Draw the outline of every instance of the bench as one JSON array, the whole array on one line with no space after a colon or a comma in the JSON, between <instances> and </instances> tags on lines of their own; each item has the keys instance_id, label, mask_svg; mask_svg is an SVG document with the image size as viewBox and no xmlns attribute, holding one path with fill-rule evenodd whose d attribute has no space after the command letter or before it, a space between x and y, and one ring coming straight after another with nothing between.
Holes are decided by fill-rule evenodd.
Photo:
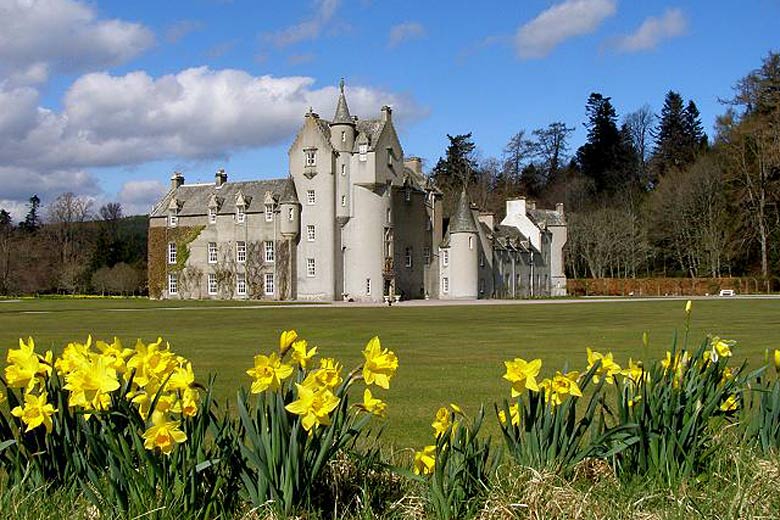
<instances>
[{"instance_id":1,"label":"bench","mask_svg":"<svg viewBox=\"0 0 780 520\"><path fill-rule=\"evenodd\" d=\"M735 291L732 289L721 289L719 293L719 296L723 297L726 296L735 296Z\"/></svg>"}]
</instances>

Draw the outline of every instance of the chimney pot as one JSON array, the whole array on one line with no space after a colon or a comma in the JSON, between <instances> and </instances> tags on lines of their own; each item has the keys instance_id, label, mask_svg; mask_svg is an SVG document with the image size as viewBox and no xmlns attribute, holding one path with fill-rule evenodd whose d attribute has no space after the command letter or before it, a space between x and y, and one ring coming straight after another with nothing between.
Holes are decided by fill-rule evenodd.
<instances>
[{"instance_id":1,"label":"chimney pot","mask_svg":"<svg viewBox=\"0 0 780 520\"><path fill-rule=\"evenodd\" d=\"M171 181L171 189L175 190L176 189L184 184L185 180L183 176L180 172L176 171L172 174Z\"/></svg>"},{"instance_id":2,"label":"chimney pot","mask_svg":"<svg viewBox=\"0 0 780 520\"><path fill-rule=\"evenodd\" d=\"M215 177L215 183L216 187L220 187L227 182L227 175L226 171L222 168L221 168L216 172Z\"/></svg>"}]
</instances>

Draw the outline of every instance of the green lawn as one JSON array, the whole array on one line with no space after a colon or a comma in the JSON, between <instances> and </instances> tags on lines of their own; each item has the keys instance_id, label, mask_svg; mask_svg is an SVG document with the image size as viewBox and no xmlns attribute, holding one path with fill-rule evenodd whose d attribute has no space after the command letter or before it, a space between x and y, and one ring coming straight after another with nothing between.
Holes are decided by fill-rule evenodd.
<instances>
[{"instance_id":1,"label":"green lawn","mask_svg":"<svg viewBox=\"0 0 780 520\"><path fill-rule=\"evenodd\" d=\"M385 393L389 406L388 439L400 446L415 446L429 442L431 416L440 405L455 401L473 413L480 402L493 403L508 394L508 384L501 379L504 359L542 357L547 373L568 363L569 369L580 369L585 363L585 346L613 352L622 365L631 356L645 359L664 354L676 330L683 331L684 301L584 303L554 303L539 305L344 308L317 306L302 308L250 308L230 302L218 304L200 302L181 304L185 310L169 310L176 303L135 300L23 300L19 302L0 301L0 351L16 345L18 337L32 335L40 349L51 348L58 352L66 341L85 338L88 333L107 340L116 335L131 347L137 337L149 341L160 335L169 340L177 352L190 358L201 381L210 372L217 373L217 390L222 399L233 397L237 386L249 383L244 371L251 365L253 354L277 348L279 331L294 328L323 354L338 357L349 367L360 362L360 351L370 336L379 335L383 345L395 351L401 361L399 371L390 391ZM765 348L780 348L780 300L723 299L694 302L691 336L698 341L708 332L739 341L735 356L745 357L754 365L762 364ZM641 337L644 330L650 333L650 352L643 352Z\"/></svg>"}]
</instances>

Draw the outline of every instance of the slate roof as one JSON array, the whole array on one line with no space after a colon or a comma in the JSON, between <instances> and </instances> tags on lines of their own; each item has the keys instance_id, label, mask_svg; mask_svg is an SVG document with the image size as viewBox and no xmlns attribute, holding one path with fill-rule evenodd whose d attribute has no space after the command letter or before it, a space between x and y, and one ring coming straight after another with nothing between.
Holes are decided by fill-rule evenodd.
<instances>
[{"instance_id":1,"label":"slate roof","mask_svg":"<svg viewBox=\"0 0 780 520\"><path fill-rule=\"evenodd\" d=\"M362 134L368 137L368 145L370 150L374 150L377 142L385 126L385 121L378 119L367 119L363 120L358 120L355 122L356 126L357 134L353 151L358 152L358 142L360 134Z\"/></svg>"},{"instance_id":2,"label":"slate roof","mask_svg":"<svg viewBox=\"0 0 780 520\"><path fill-rule=\"evenodd\" d=\"M267 180L228 182L217 188L214 183L184 185L168 192L162 200L152 210L150 217L162 217L167 216L168 208L174 198L179 204L178 216L187 216L206 215L210 199L215 196L219 204L218 214L233 214L236 210L235 202L240 192L247 203L246 213L255 213L264 212L266 193L270 192L271 196L279 203L289 185L294 183L288 178ZM294 195L294 184L292 190Z\"/></svg>"},{"instance_id":3,"label":"slate roof","mask_svg":"<svg viewBox=\"0 0 780 520\"><path fill-rule=\"evenodd\" d=\"M340 92L334 118L332 123L339 124L353 124L354 122L350 114L347 103L344 91L344 81L342 77L340 84Z\"/></svg>"},{"instance_id":4,"label":"slate roof","mask_svg":"<svg viewBox=\"0 0 780 520\"><path fill-rule=\"evenodd\" d=\"M554 210L534 209L528 211L529 216L538 224L543 224L547 226L565 226L566 224L565 217Z\"/></svg>"},{"instance_id":5,"label":"slate roof","mask_svg":"<svg viewBox=\"0 0 780 520\"><path fill-rule=\"evenodd\" d=\"M448 232L452 233L457 232L470 232L475 233L478 231L474 219L467 194L465 190L463 190L456 210L450 220Z\"/></svg>"}]
</instances>

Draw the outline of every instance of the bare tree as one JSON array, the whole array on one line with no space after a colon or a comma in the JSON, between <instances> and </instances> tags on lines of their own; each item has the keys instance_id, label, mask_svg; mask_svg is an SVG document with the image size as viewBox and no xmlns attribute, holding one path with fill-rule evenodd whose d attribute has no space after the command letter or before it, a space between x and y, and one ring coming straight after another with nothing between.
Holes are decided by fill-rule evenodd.
<instances>
[{"instance_id":1,"label":"bare tree","mask_svg":"<svg viewBox=\"0 0 780 520\"><path fill-rule=\"evenodd\" d=\"M550 124L547 127L534 130L533 134L536 140L534 144L535 155L540 159L544 170L546 179L554 178L560 170L561 166L566 159L568 151L568 139L570 134L574 131L574 127L568 127L564 122L558 121Z\"/></svg>"},{"instance_id":2,"label":"bare tree","mask_svg":"<svg viewBox=\"0 0 780 520\"><path fill-rule=\"evenodd\" d=\"M92 201L88 198L76 196L72 191L61 195L50 204L47 211L48 223L47 234L55 250L59 252L58 273L58 285L60 289L70 292L75 292L80 286L82 277L85 273L91 253L88 242L87 237L82 225L91 215Z\"/></svg>"},{"instance_id":3,"label":"bare tree","mask_svg":"<svg viewBox=\"0 0 780 520\"><path fill-rule=\"evenodd\" d=\"M645 104L637 110L628 114L624 118L624 123L628 129L633 145L637 153L639 160L641 182L646 186L650 185L650 180L648 176L648 163L652 148L652 137L651 133L655 123L656 117L649 105Z\"/></svg>"},{"instance_id":4,"label":"bare tree","mask_svg":"<svg viewBox=\"0 0 780 520\"><path fill-rule=\"evenodd\" d=\"M121 219L123 215L122 205L118 202L110 202L100 207L99 212L100 218L105 221L115 221Z\"/></svg>"}]
</instances>

